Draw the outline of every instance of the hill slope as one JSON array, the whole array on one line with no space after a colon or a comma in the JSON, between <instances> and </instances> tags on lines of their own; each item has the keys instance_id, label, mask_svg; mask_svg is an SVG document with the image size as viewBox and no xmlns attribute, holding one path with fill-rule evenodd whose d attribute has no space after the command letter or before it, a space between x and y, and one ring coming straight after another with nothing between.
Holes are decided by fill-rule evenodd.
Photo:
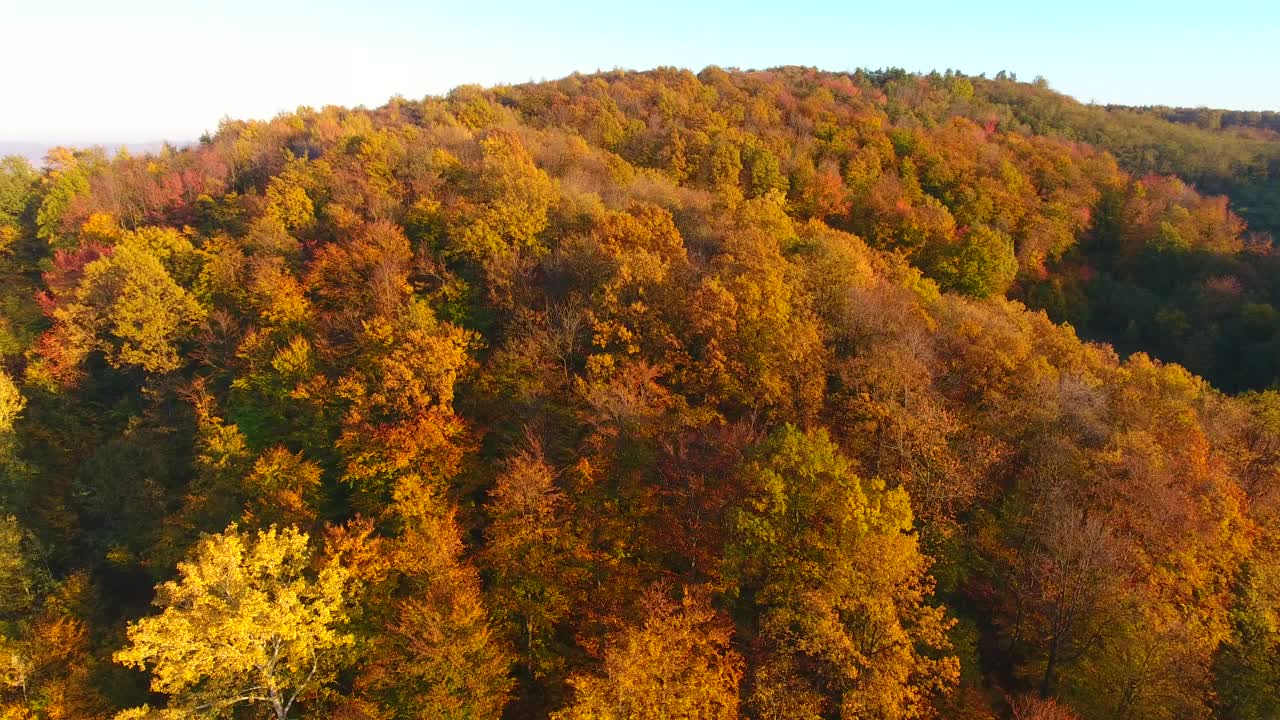
<instances>
[{"instance_id":1,"label":"hill slope","mask_svg":"<svg viewBox=\"0 0 1280 720\"><path fill-rule=\"evenodd\" d=\"M180 717L235 705L310 717L1262 718L1277 712L1280 681L1280 394L1226 395L1181 366L1083 341L1058 316L1130 347L1204 362L1233 386L1270 384L1276 368L1227 346L1231 333L1273 343L1270 246L1251 240L1227 200L1197 191L1081 141L1085 120L1034 127L1037 103L1056 103L1105 130L1129 122L1181 128L1143 113L1084 108L1034 85L961 76L709 70L606 74L393 102L378 110L306 109L265 122L229 122L195 147L142 158L61 151L42 174L8 160L0 177L4 325L0 325L0 576L6 586L3 635L17 681L0 689L7 711L41 718Z\"/></svg>"}]
</instances>

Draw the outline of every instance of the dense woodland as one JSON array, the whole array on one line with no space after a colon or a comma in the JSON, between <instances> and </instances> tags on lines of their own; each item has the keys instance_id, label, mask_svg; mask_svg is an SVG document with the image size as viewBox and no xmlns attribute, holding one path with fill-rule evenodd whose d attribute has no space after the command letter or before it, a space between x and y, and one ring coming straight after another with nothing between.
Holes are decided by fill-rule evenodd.
<instances>
[{"instance_id":1,"label":"dense woodland","mask_svg":"<svg viewBox=\"0 0 1280 720\"><path fill-rule=\"evenodd\" d=\"M1280 263L1270 237L1280 226L1280 136L1274 115L1088 106L1014 77L705 69L612 73L392 102L378 109L308 108L267 121L227 121L194 146L146 156L57 149L40 171L13 157L0 165L0 719L17 720L232 718L657 719L1263 720L1280 714L1280 393Z\"/></svg>"}]
</instances>

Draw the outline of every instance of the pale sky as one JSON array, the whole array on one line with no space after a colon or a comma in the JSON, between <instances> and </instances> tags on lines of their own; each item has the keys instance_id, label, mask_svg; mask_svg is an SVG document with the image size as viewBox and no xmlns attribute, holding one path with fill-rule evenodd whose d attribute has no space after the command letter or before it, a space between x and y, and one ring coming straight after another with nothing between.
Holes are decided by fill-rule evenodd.
<instances>
[{"instance_id":1,"label":"pale sky","mask_svg":"<svg viewBox=\"0 0 1280 720\"><path fill-rule=\"evenodd\" d=\"M974 74L1008 69L1026 81L1043 74L1053 87L1085 101L1280 110L1280 0L1076 0L1072 2L919 0L913 3L849 0L696 3L665 0L642 2L447 2L288 0L194 2L143 0L0 0L0 67L5 68L0 116L0 141L76 142L192 141L223 117L266 118L302 105L380 105L396 93L414 99L466 83L518 83L604 69L648 69L656 66L761 68L786 64L812 65L831 70L896 66L923 71L952 68Z\"/></svg>"}]
</instances>

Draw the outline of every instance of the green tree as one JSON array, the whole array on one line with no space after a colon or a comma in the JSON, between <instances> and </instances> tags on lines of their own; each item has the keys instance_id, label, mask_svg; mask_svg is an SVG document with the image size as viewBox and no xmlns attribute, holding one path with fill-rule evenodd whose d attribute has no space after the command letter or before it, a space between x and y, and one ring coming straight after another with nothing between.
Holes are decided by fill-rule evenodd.
<instances>
[{"instance_id":1,"label":"green tree","mask_svg":"<svg viewBox=\"0 0 1280 720\"><path fill-rule=\"evenodd\" d=\"M0 617L7 617L28 611L34 605L37 582L37 575L33 566L30 542L26 532L14 516L0 517Z\"/></svg>"},{"instance_id":2,"label":"green tree","mask_svg":"<svg viewBox=\"0 0 1280 720\"><path fill-rule=\"evenodd\" d=\"M89 178L96 168L105 162L100 151L72 151L65 148L54 148L48 155L51 167L45 177L43 197L36 214L37 236L56 248L69 248L75 245L74 238L67 233L63 226L64 217L76 199L90 192Z\"/></svg>"},{"instance_id":3,"label":"green tree","mask_svg":"<svg viewBox=\"0 0 1280 720\"><path fill-rule=\"evenodd\" d=\"M952 241L937 244L926 249L922 261L924 269L944 289L980 298L1002 295L1007 291L1017 274L1018 266L1012 240L1007 234L985 225L974 225L967 233Z\"/></svg>"},{"instance_id":4,"label":"green tree","mask_svg":"<svg viewBox=\"0 0 1280 720\"><path fill-rule=\"evenodd\" d=\"M1221 710L1225 716L1240 720L1263 720L1280 714L1280 569L1273 563L1263 562L1246 569L1239 581L1238 593L1240 600L1233 612L1233 637L1221 649L1215 664L1216 681Z\"/></svg>"},{"instance_id":5,"label":"green tree","mask_svg":"<svg viewBox=\"0 0 1280 720\"><path fill-rule=\"evenodd\" d=\"M13 243L18 237L23 220L33 196L39 176L25 159L17 156L6 156L0 159L0 256L10 250Z\"/></svg>"}]
</instances>

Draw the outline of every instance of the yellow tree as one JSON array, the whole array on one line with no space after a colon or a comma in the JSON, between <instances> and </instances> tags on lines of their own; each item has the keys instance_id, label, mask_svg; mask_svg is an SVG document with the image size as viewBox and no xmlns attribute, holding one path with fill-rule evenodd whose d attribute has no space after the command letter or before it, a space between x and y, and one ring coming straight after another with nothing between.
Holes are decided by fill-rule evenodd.
<instances>
[{"instance_id":1,"label":"yellow tree","mask_svg":"<svg viewBox=\"0 0 1280 720\"><path fill-rule=\"evenodd\" d=\"M932 701L951 687L958 677L958 661L949 656L945 612L926 603L932 584L916 539L910 532L913 520L906 493L857 476L823 429L807 433L787 425L764 442L743 474L751 492L732 520L733 538L725 560L730 592L741 598L743 612L752 614L752 674L747 698L753 718L841 717L904 720L934 716Z\"/></svg>"},{"instance_id":2,"label":"yellow tree","mask_svg":"<svg viewBox=\"0 0 1280 720\"><path fill-rule=\"evenodd\" d=\"M26 406L26 400L13 380L4 370L0 369L0 480L11 492L19 487L18 479L24 476L29 468L19 457L19 442L13 428Z\"/></svg>"},{"instance_id":3,"label":"yellow tree","mask_svg":"<svg viewBox=\"0 0 1280 720\"><path fill-rule=\"evenodd\" d=\"M437 319L426 303L414 302L399 319L373 318L363 323L352 368L337 382L337 396L347 404L337 448L347 459L343 478L356 489L355 506L374 511L384 506L393 487L410 474L430 483L441 483L453 475L461 462L466 427L453 410L454 385L471 364L469 353L477 336Z\"/></svg>"},{"instance_id":4,"label":"yellow tree","mask_svg":"<svg viewBox=\"0 0 1280 720\"><path fill-rule=\"evenodd\" d=\"M21 414L26 405L26 401L11 377L4 371L0 369L0 434L12 432L15 423Z\"/></svg>"},{"instance_id":5,"label":"yellow tree","mask_svg":"<svg viewBox=\"0 0 1280 720\"><path fill-rule=\"evenodd\" d=\"M152 672L151 690L169 695L171 708L208 716L242 703L268 703L277 720L285 720L298 699L321 685L337 651L353 642L341 629L345 622L344 595L348 574L334 562L312 571L308 536L292 528L243 534L233 524L224 533L203 538L188 561L178 564L179 578L158 586L155 603L163 612L131 624L128 629L129 646L114 655L116 662Z\"/></svg>"},{"instance_id":6,"label":"yellow tree","mask_svg":"<svg viewBox=\"0 0 1280 720\"><path fill-rule=\"evenodd\" d=\"M486 530L482 562L492 574L490 596L496 611L508 622L516 645L525 656L525 666L530 678L553 674L563 662L555 643L556 630L570 618L574 604L580 597L585 575L583 566L586 553L567 521L571 508L565 495L556 487L554 470L545 460L540 443L535 440L508 460L504 471L496 480L487 509L493 515L493 522Z\"/></svg>"},{"instance_id":7,"label":"yellow tree","mask_svg":"<svg viewBox=\"0 0 1280 720\"><path fill-rule=\"evenodd\" d=\"M160 230L124 234L122 241L85 264L81 273L67 272L69 279L81 275L74 287L56 288L48 299L48 313L54 324L36 349L40 360L29 368L29 378L65 380L74 379L85 356L99 350L114 368L139 367L150 373L161 374L177 370L183 363L178 343L191 333L206 313L190 293L175 280L175 276L193 275L191 243L178 233Z\"/></svg>"},{"instance_id":8,"label":"yellow tree","mask_svg":"<svg viewBox=\"0 0 1280 720\"><path fill-rule=\"evenodd\" d=\"M6 603L4 628L0 630L0 718L7 720L88 720L106 717L106 703L93 680L98 669L91 648L90 626L76 612L94 601L94 594L86 576L75 574L52 586L36 568L36 563L23 559L24 568L11 568L12 552L30 553L30 549L13 544L20 539L13 534L23 532L10 520L0 522L0 552L6 556L7 570L25 573L27 583L40 582L53 591L39 599L32 594L16 597ZM6 591L12 591L14 578L10 577Z\"/></svg>"},{"instance_id":9,"label":"yellow tree","mask_svg":"<svg viewBox=\"0 0 1280 720\"><path fill-rule=\"evenodd\" d=\"M628 720L635 717L656 720L732 720L738 717L738 687L742 674L742 659L730 646L729 624L718 617L703 593L686 593L681 603L674 603L659 588L646 595L647 615L643 625L626 629L611 640L606 651L603 676L579 675L569 678L575 694L571 706L553 715L553 720Z\"/></svg>"},{"instance_id":10,"label":"yellow tree","mask_svg":"<svg viewBox=\"0 0 1280 720\"><path fill-rule=\"evenodd\" d=\"M537 166L517 135L505 130L492 130L479 143L481 158L479 165L467 179L469 193L465 199L459 198L451 212L445 255L472 263L481 271L493 301L499 304L510 304L517 278L530 259L544 255L548 250L538 236L548 227L548 211L557 196L556 185L544 171Z\"/></svg>"},{"instance_id":11,"label":"yellow tree","mask_svg":"<svg viewBox=\"0 0 1280 720\"><path fill-rule=\"evenodd\" d=\"M452 505L413 475L406 475L397 486L393 507L384 514L388 525L400 527L398 537L377 536L372 521L358 519L330 534L330 552L343 558L361 587L353 626L357 634L356 653L359 659L352 678L352 705L380 708L378 718L431 718L435 720L496 720L501 717L514 683L509 676L512 653L494 630L483 600L479 575L463 557L464 548Z\"/></svg>"}]
</instances>

